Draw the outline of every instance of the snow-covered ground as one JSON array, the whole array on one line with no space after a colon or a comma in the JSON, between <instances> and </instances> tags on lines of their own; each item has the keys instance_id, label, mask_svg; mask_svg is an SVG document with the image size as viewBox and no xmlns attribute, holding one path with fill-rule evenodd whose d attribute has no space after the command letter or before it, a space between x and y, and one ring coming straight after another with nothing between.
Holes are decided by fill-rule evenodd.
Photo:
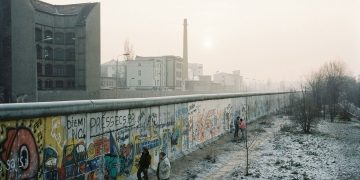
<instances>
[{"instance_id":1,"label":"snow-covered ground","mask_svg":"<svg viewBox=\"0 0 360 180\"><path fill-rule=\"evenodd\" d=\"M250 176L244 176L244 167L239 166L227 176L222 179L360 179L360 123L356 120L349 122L339 122L331 123L325 120L319 124L317 130L310 134L303 134L297 128L292 126L289 120L284 120L283 129L274 134L274 138L260 145L253 153L256 154L250 166Z\"/></svg>"},{"instance_id":2,"label":"snow-covered ground","mask_svg":"<svg viewBox=\"0 0 360 180\"><path fill-rule=\"evenodd\" d=\"M250 171L251 175L245 177L245 153L244 142L233 142L233 134L228 134L220 138L216 141L201 148L179 159L172 163L172 174L171 179L360 179L360 121L356 120L348 122L339 122L331 123L323 120L312 134L303 134L299 129L292 125L290 120L286 117L267 117L252 124L248 125L249 137L253 138L258 135L253 147L250 151Z\"/></svg>"}]
</instances>

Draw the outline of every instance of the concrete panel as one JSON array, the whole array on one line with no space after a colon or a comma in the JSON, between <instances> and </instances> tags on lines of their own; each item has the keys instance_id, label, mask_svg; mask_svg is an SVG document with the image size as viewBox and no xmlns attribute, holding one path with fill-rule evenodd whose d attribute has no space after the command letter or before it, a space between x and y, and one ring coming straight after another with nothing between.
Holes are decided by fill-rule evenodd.
<instances>
[{"instance_id":1,"label":"concrete panel","mask_svg":"<svg viewBox=\"0 0 360 180\"><path fill-rule=\"evenodd\" d=\"M131 109L124 109L95 112L86 112L75 114L26 119L0 120L0 144L2 149L0 163L0 176L9 179L15 179L19 177L33 179L125 179L136 174L137 169L136 165L140 159L142 147L147 147L152 157L150 169L156 170L157 166L159 153L162 151L168 154L169 158L173 160L186 154L230 131L232 120L237 116L253 121L257 118L274 112L287 105L279 102L286 102L287 97L282 94L266 95L250 96L189 102Z\"/></svg>"}]
</instances>

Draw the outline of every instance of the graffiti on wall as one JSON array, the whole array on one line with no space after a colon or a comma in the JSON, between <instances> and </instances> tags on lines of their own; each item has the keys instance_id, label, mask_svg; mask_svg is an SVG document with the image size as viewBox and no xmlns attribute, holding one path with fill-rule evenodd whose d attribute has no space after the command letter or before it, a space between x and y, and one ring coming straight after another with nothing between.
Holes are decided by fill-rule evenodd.
<instances>
[{"instance_id":1,"label":"graffiti on wall","mask_svg":"<svg viewBox=\"0 0 360 180\"><path fill-rule=\"evenodd\" d=\"M140 158L142 148L147 146L152 157L151 168L156 169L159 153L163 150L172 160L184 154L184 152L229 131L236 116L245 118L247 114L250 120L278 110L287 101L285 95L268 95L266 96L258 96L193 102L180 104L174 104L137 109L119 110L91 113L87 113L40 118L0 121L0 175L6 179L124 179L134 174L137 170L136 165Z\"/></svg>"}]
</instances>

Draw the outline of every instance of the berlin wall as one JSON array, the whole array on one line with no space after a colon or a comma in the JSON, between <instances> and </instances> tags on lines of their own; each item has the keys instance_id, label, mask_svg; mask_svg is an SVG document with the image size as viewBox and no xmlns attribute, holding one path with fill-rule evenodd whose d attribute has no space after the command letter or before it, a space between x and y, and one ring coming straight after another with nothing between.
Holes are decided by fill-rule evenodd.
<instances>
[{"instance_id":1,"label":"berlin wall","mask_svg":"<svg viewBox=\"0 0 360 180\"><path fill-rule=\"evenodd\" d=\"M198 146L230 131L233 120L237 115L248 120L252 121L259 117L275 112L288 104L288 94L269 94L267 95L255 95L231 98L188 102L130 109L124 109L95 112L84 112L74 114L15 119L4 119L0 121L0 173L1 179L124 179L135 174L137 170L136 165L140 158L142 146L149 148L152 157L151 168L155 170L158 163L159 152L163 151L172 159L176 159L189 152L196 150Z\"/></svg>"}]
</instances>

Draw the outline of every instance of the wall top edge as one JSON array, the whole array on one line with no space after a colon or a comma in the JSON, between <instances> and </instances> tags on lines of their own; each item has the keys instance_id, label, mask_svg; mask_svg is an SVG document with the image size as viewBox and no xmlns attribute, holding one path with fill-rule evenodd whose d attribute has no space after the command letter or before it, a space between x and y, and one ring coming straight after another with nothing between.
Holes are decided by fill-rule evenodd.
<instances>
[{"instance_id":1,"label":"wall top edge","mask_svg":"<svg viewBox=\"0 0 360 180\"><path fill-rule=\"evenodd\" d=\"M175 96L157 97L141 98L119 99L107 99L89 100L67 101L43 102L22 103L4 104L0 104L0 120L9 120L25 118L30 118L52 116L65 115L72 114L96 112L116 110L131 109L174 104L187 103L196 101L200 101L222 99L257 96L284 94L293 93L291 92L264 92L262 93L232 93L210 94L201 94L187 95Z\"/></svg>"}]
</instances>

